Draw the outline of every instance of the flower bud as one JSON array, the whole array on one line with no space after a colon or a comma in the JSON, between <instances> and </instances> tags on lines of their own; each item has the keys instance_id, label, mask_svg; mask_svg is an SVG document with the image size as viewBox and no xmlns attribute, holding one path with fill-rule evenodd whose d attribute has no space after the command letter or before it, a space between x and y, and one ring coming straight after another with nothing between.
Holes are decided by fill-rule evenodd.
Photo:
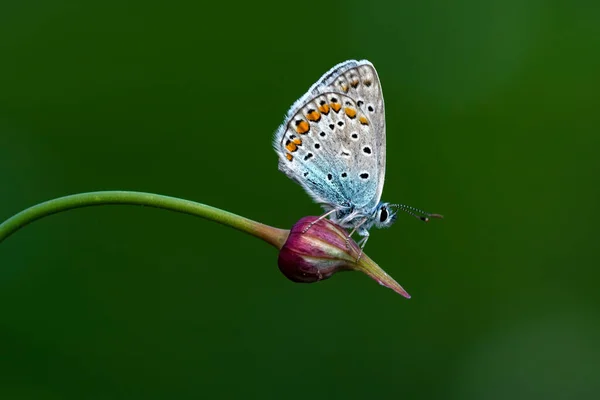
<instances>
[{"instance_id":1,"label":"flower bud","mask_svg":"<svg viewBox=\"0 0 600 400\"><path fill-rule=\"evenodd\" d=\"M281 271L287 278L295 282L306 283L311 283L330 278L335 272L351 270L362 271L382 285L387 287L407 298L411 297L401 286L364 253L361 256L361 250L353 239L348 239L347 231L327 219L319 219L313 216L308 216L301 219L293 226L285 243L281 249L279 255L278 264Z\"/></svg>"}]
</instances>

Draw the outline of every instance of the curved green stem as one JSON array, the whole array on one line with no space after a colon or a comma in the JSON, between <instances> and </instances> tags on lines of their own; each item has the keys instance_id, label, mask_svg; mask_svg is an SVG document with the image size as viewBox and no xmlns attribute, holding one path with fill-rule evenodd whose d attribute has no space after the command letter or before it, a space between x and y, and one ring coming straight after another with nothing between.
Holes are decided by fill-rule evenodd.
<instances>
[{"instance_id":1,"label":"curved green stem","mask_svg":"<svg viewBox=\"0 0 600 400\"><path fill-rule=\"evenodd\" d=\"M278 248L282 247L288 235L288 231L268 226L220 209L188 200L150 193L127 191L101 191L76 194L58 198L41 203L24 210L0 224L0 242L30 223L47 216L73 209L92 206L109 205L135 205L153 207L196 216L217 222L257 237Z\"/></svg>"}]
</instances>

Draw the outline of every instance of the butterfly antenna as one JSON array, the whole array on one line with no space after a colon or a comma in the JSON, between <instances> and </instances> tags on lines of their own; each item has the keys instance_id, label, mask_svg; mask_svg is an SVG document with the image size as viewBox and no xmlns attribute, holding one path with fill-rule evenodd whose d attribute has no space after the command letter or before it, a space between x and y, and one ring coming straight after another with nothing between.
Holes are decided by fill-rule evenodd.
<instances>
[{"instance_id":1,"label":"butterfly antenna","mask_svg":"<svg viewBox=\"0 0 600 400\"><path fill-rule=\"evenodd\" d=\"M394 204L392 205L412 216L424 222L429 222L430 218L435 218L444 219L443 215L424 212L424 211L413 207L401 204Z\"/></svg>"}]
</instances>

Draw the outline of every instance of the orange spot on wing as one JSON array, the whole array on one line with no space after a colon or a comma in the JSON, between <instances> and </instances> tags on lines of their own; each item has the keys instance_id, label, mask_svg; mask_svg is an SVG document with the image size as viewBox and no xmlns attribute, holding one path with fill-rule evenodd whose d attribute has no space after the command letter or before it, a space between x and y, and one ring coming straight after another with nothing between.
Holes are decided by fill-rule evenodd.
<instances>
[{"instance_id":1,"label":"orange spot on wing","mask_svg":"<svg viewBox=\"0 0 600 400\"><path fill-rule=\"evenodd\" d=\"M286 157L288 161L292 161L293 157L291 154L287 153L286 156Z\"/></svg>"},{"instance_id":2,"label":"orange spot on wing","mask_svg":"<svg viewBox=\"0 0 600 400\"><path fill-rule=\"evenodd\" d=\"M319 121L321 117L320 113L314 110L312 111L306 115L307 119L311 121L315 122Z\"/></svg>"},{"instance_id":3,"label":"orange spot on wing","mask_svg":"<svg viewBox=\"0 0 600 400\"><path fill-rule=\"evenodd\" d=\"M298 121L296 125L296 131L300 134L306 134L309 130L310 128L308 122L301 120L302 121Z\"/></svg>"},{"instance_id":4,"label":"orange spot on wing","mask_svg":"<svg viewBox=\"0 0 600 400\"><path fill-rule=\"evenodd\" d=\"M331 103L330 105L333 110L337 113L341 108L341 104L339 103Z\"/></svg>"},{"instance_id":5,"label":"orange spot on wing","mask_svg":"<svg viewBox=\"0 0 600 400\"><path fill-rule=\"evenodd\" d=\"M342 91L347 92L348 92L349 88L349 86L345 84L341 84L341 87Z\"/></svg>"},{"instance_id":6,"label":"orange spot on wing","mask_svg":"<svg viewBox=\"0 0 600 400\"><path fill-rule=\"evenodd\" d=\"M323 114L327 115L328 114L330 110L329 105L325 104L322 105L318 107L320 112Z\"/></svg>"},{"instance_id":7,"label":"orange spot on wing","mask_svg":"<svg viewBox=\"0 0 600 400\"><path fill-rule=\"evenodd\" d=\"M354 80L350 83L353 88L356 88L358 86L359 82L359 81L360 80L356 79Z\"/></svg>"},{"instance_id":8,"label":"orange spot on wing","mask_svg":"<svg viewBox=\"0 0 600 400\"><path fill-rule=\"evenodd\" d=\"M293 142L288 142L285 147L286 147L287 150L291 152L295 152L297 149L297 145Z\"/></svg>"},{"instance_id":9,"label":"orange spot on wing","mask_svg":"<svg viewBox=\"0 0 600 400\"><path fill-rule=\"evenodd\" d=\"M354 119L356 116L356 110L354 108L346 107L345 109L345 113L349 118Z\"/></svg>"},{"instance_id":10,"label":"orange spot on wing","mask_svg":"<svg viewBox=\"0 0 600 400\"><path fill-rule=\"evenodd\" d=\"M299 146L302 145L302 140L298 138L295 138L291 141L295 144Z\"/></svg>"},{"instance_id":11,"label":"orange spot on wing","mask_svg":"<svg viewBox=\"0 0 600 400\"><path fill-rule=\"evenodd\" d=\"M365 116L361 116L360 118L359 116L359 120L362 125L367 125L369 124L367 118Z\"/></svg>"}]
</instances>

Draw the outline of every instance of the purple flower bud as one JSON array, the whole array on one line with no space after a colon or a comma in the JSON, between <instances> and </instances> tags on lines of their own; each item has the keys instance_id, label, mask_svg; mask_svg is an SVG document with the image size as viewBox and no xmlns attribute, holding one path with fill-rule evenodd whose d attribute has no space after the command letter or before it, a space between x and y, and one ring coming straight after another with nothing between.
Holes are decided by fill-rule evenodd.
<instances>
[{"instance_id":1,"label":"purple flower bud","mask_svg":"<svg viewBox=\"0 0 600 400\"><path fill-rule=\"evenodd\" d=\"M347 231L327 219L323 219L317 222L318 217L310 216L301 219L293 226L285 243L281 249L279 255L278 264L281 271L287 278L295 282L306 283L311 283L326 279L339 271L355 270L364 272L379 283L393 290L406 298L410 298L409 294L392 278L364 253L360 255L360 248L353 239L347 240L348 235ZM308 228L311 223L314 224Z\"/></svg>"}]
</instances>

